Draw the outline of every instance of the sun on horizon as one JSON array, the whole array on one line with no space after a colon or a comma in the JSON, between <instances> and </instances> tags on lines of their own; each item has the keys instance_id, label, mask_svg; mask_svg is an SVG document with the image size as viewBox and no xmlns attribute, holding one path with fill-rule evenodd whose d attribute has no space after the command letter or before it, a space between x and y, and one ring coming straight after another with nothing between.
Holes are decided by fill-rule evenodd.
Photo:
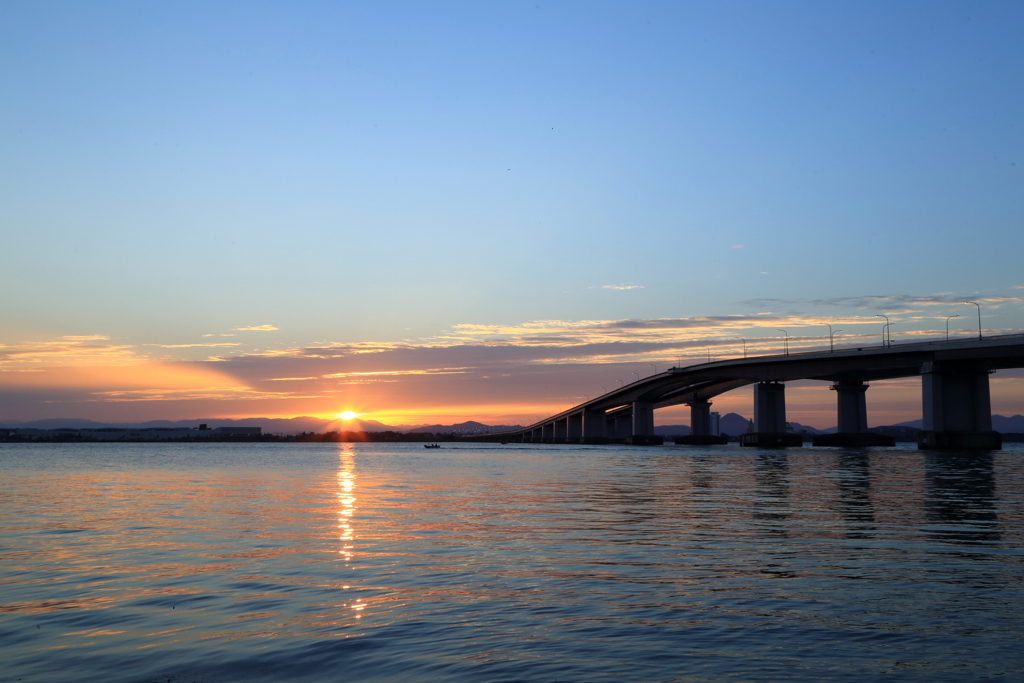
<instances>
[{"instance_id":1,"label":"sun on horizon","mask_svg":"<svg viewBox=\"0 0 1024 683\"><path fill-rule=\"evenodd\" d=\"M336 415L337 418L347 421L357 417L357 413L350 411L345 411Z\"/></svg>"}]
</instances>

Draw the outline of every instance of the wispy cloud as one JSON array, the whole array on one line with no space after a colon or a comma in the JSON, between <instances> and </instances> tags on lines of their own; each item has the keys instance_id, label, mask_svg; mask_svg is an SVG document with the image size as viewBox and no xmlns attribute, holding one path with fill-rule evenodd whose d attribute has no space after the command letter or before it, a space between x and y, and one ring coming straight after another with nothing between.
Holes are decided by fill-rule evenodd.
<instances>
[{"instance_id":1,"label":"wispy cloud","mask_svg":"<svg viewBox=\"0 0 1024 683\"><path fill-rule=\"evenodd\" d=\"M82 335L80 336L72 335L61 336L61 340L74 341L88 341L109 340L109 336L105 335Z\"/></svg>"},{"instance_id":2,"label":"wispy cloud","mask_svg":"<svg viewBox=\"0 0 1024 683\"><path fill-rule=\"evenodd\" d=\"M269 324L268 324L254 326L233 328L234 330L239 331L277 331L279 328Z\"/></svg>"},{"instance_id":3,"label":"wispy cloud","mask_svg":"<svg viewBox=\"0 0 1024 683\"><path fill-rule=\"evenodd\" d=\"M768 307L777 308L783 306L817 306L840 307L863 309L904 311L927 306L940 306L961 305L968 299L991 305L998 305L1024 302L1021 297L1005 296L990 296L941 294L928 296L896 295L869 295L849 297L840 297L821 299L779 299L771 298L746 300L740 303L763 308Z\"/></svg>"},{"instance_id":4,"label":"wispy cloud","mask_svg":"<svg viewBox=\"0 0 1024 683\"><path fill-rule=\"evenodd\" d=\"M224 342L222 343L204 343L182 344L144 344L144 346L150 346L162 348L187 348L220 347L232 347L241 345L240 343L230 342Z\"/></svg>"},{"instance_id":5,"label":"wispy cloud","mask_svg":"<svg viewBox=\"0 0 1024 683\"><path fill-rule=\"evenodd\" d=\"M447 413L465 408L464 419L506 410L544 410L592 396L635 373L721 358L780 353L784 344L778 328L788 329L790 349L828 348L827 323L844 331L835 338L838 345L877 343L881 325L874 315L881 300L901 302L920 310L886 308L899 335L909 340L945 335L945 305L964 301L962 296L942 294L929 297L852 297L822 301L830 306L820 314L771 310L741 315L619 319L535 320L514 324L457 324L437 336L393 342L323 343L257 352L232 342L143 345L167 350L224 346L221 357L191 362L148 362L137 347L74 339L0 346L0 407L12 415L32 404L56 412L61 404L90 405L117 404L117 411L145 410L131 406L147 404L150 414L191 410L190 416L214 405L219 414L328 415L342 410ZM772 299L757 302L778 309L802 302ZM974 298L981 302L1016 302L1011 296Z\"/></svg>"},{"instance_id":6,"label":"wispy cloud","mask_svg":"<svg viewBox=\"0 0 1024 683\"><path fill-rule=\"evenodd\" d=\"M131 345L117 345L89 343L85 340L80 340L64 338L60 341L38 342L27 342L10 345L0 345L0 368L12 369L36 366L48 366L68 364L84 365L121 363L139 360Z\"/></svg>"},{"instance_id":7,"label":"wispy cloud","mask_svg":"<svg viewBox=\"0 0 1024 683\"><path fill-rule=\"evenodd\" d=\"M639 285L628 283L624 284L612 285L606 285L602 286L603 289L618 290L625 290L640 289L645 288L641 285Z\"/></svg>"}]
</instances>

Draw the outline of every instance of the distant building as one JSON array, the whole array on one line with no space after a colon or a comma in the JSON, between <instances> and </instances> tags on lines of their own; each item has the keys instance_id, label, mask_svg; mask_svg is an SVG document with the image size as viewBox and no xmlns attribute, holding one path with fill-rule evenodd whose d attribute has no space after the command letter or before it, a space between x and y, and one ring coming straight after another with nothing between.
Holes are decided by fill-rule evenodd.
<instances>
[{"instance_id":1,"label":"distant building","mask_svg":"<svg viewBox=\"0 0 1024 683\"><path fill-rule=\"evenodd\" d=\"M710 425L709 427L711 435L716 436L720 436L720 412L710 412Z\"/></svg>"}]
</instances>

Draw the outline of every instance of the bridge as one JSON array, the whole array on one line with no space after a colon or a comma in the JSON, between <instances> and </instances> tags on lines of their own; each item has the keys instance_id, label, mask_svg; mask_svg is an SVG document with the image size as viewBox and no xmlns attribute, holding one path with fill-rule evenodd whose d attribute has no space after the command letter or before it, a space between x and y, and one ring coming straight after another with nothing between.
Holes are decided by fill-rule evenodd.
<instances>
[{"instance_id":1,"label":"bridge","mask_svg":"<svg viewBox=\"0 0 1024 683\"><path fill-rule=\"evenodd\" d=\"M800 445L802 436L786 433L785 382L806 379L830 382L837 398L838 434L817 438L816 445L862 446L891 444L891 439L867 432L866 394L870 381L922 376L923 429L919 436L919 449L1000 449L1002 437L992 430L989 375L997 370L1024 367L1024 333L967 340L935 341L742 358L673 368L636 381L516 431L487 435L483 438L515 442L552 443L624 443L642 445L661 444L664 438L654 435L654 409L685 404L691 407L691 435L681 443L724 443L724 438L710 433L710 398L747 385L754 384L754 432L740 436L742 445L769 447Z\"/></svg>"}]
</instances>

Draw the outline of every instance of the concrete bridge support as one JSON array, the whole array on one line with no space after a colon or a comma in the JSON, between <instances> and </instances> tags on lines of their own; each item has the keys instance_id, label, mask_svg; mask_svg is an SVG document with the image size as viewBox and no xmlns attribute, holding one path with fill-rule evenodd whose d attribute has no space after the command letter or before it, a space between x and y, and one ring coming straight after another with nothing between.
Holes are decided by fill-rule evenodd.
<instances>
[{"instance_id":1,"label":"concrete bridge support","mask_svg":"<svg viewBox=\"0 0 1024 683\"><path fill-rule=\"evenodd\" d=\"M624 415L618 415L613 419L615 420L614 433L616 439L627 439L631 436L632 430L632 414L626 414Z\"/></svg>"},{"instance_id":2,"label":"concrete bridge support","mask_svg":"<svg viewBox=\"0 0 1024 683\"><path fill-rule=\"evenodd\" d=\"M645 401L637 401L632 404L632 435L637 436L645 436L652 435L654 426L653 407L653 403Z\"/></svg>"},{"instance_id":3,"label":"concrete bridge support","mask_svg":"<svg viewBox=\"0 0 1024 683\"><path fill-rule=\"evenodd\" d=\"M926 362L922 368L923 429L919 435L918 448L932 450L1001 450L1001 435L992 430L989 382L989 372L983 363L977 362Z\"/></svg>"},{"instance_id":4,"label":"concrete bridge support","mask_svg":"<svg viewBox=\"0 0 1024 683\"><path fill-rule=\"evenodd\" d=\"M838 430L836 434L818 435L813 438L813 445L818 446L858 447L877 446L895 446L895 438L868 432L866 403L866 391L869 385L859 381L839 381L829 388L837 393Z\"/></svg>"},{"instance_id":5,"label":"concrete bridge support","mask_svg":"<svg viewBox=\"0 0 1024 683\"><path fill-rule=\"evenodd\" d=\"M786 433L785 389L785 385L781 383L769 382L761 382L754 385L754 430L758 433Z\"/></svg>"},{"instance_id":6,"label":"concrete bridge support","mask_svg":"<svg viewBox=\"0 0 1024 683\"><path fill-rule=\"evenodd\" d=\"M607 418L604 411L590 410L586 410L582 414L583 443L602 443L607 440L606 433L606 424Z\"/></svg>"},{"instance_id":7,"label":"concrete bridge support","mask_svg":"<svg viewBox=\"0 0 1024 683\"><path fill-rule=\"evenodd\" d=\"M691 428L690 435L675 438L675 444L699 445L718 444L727 443L727 439L712 433L711 424L711 402L705 399L689 402L691 413Z\"/></svg>"},{"instance_id":8,"label":"concrete bridge support","mask_svg":"<svg viewBox=\"0 0 1024 683\"><path fill-rule=\"evenodd\" d=\"M691 424L691 430L690 434L694 436L705 436L711 434L710 415L711 402L706 400L690 402Z\"/></svg>"},{"instance_id":9,"label":"concrete bridge support","mask_svg":"<svg viewBox=\"0 0 1024 683\"><path fill-rule=\"evenodd\" d=\"M837 393L838 413L838 433L858 433L867 432L866 390L869 386L861 382L839 382L829 388Z\"/></svg>"},{"instance_id":10,"label":"concrete bridge support","mask_svg":"<svg viewBox=\"0 0 1024 683\"><path fill-rule=\"evenodd\" d=\"M567 443L580 443L582 438L583 412L572 414L567 417Z\"/></svg>"},{"instance_id":11,"label":"concrete bridge support","mask_svg":"<svg viewBox=\"0 0 1024 683\"><path fill-rule=\"evenodd\" d=\"M567 436L568 420L567 416L554 421L554 443L565 443Z\"/></svg>"},{"instance_id":12,"label":"concrete bridge support","mask_svg":"<svg viewBox=\"0 0 1024 683\"><path fill-rule=\"evenodd\" d=\"M798 446L802 445L802 435L786 433L785 392L785 385L777 382L760 382L754 385L754 433L741 435L740 442L742 446L775 447Z\"/></svg>"},{"instance_id":13,"label":"concrete bridge support","mask_svg":"<svg viewBox=\"0 0 1024 683\"><path fill-rule=\"evenodd\" d=\"M631 432L627 437L627 442L634 445L660 445L663 441L663 437L654 436L654 403L649 401L635 401L632 405L632 415Z\"/></svg>"},{"instance_id":14,"label":"concrete bridge support","mask_svg":"<svg viewBox=\"0 0 1024 683\"><path fill-rule=\"evenodd\" d=\"M543 425L542 430L542 436L541 441L545 443L552 443L554 438L554 434L555 428L554 422L550 422Z\"/></svg>"}]
</instances>

